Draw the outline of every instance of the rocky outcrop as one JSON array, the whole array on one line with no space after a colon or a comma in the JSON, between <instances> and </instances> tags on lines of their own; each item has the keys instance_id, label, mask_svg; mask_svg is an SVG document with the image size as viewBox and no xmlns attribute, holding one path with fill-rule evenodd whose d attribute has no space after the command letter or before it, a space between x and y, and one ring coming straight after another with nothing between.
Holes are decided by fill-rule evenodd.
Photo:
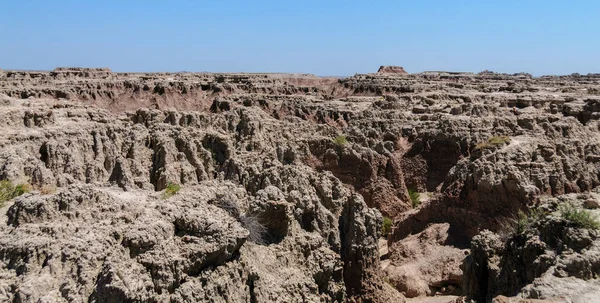
<instances>
[{"instance_id":1,"label":"rocky outcrop","mask_svg":"<svg viewBox=\"0 0 600 303\"><path fill-rule=\"evenodd\" d=\"M377 208L387 217L393 217L408 209L410 204L401 167L401 150L397 151L394 142L387 142L384 148L383 144L375 151L356 144L348 143L340 144L326 140L318 142L311 143L311 165L318 169L324 169L330 171L343 182L351 186L361 194L369 206Z\"/></svg>"},{"instance_id":2,"label":"rocky outcrop","mask_svg":"<svg viewBox=\"0 0 600 303\"><path fill-rule=\"evenodd\" d=\"M367 207L361 196L354 195L330 172L318 172L301 163L300 147L308 140L305 131L271 118L260 109L240 108L216 115L208 113L149 110L143 109L116 117L105 111L61 101L22 101L9 98L0 111L7 126L19 132L15 138L11 132L3 133L1 141L0 174L4 180L27 180L36 190L3 207L7 215L1 228L0 259L5 269L1 293L4 300L36 301L41 300L143 301L282 302L336 302L393 299L402 301L402 296L385 284L381 275L376 243L382 219L379 212ZM169 183L182 184L182 191L167 199L163 192ZM44 187L58 188L54 194L41 194Z\"/></svg>"},{"instance_id":3,"label":"rocky outcrop","mask_svg":"<svg viewBox=\"0 0 600 303\"><path fill-rule=\"evenodd\" d=\"M133 73L114 73L105 68L58 68L50 72L7 71L0 83L0 93L16 98L50 98L74 100L89 104L94 104L113 112L119 112L125 110L136 110L141 107L158 109L171 108L193 110L207 110L215 97L236 94L292 95L301 94L328 95L332 93L331 84L338 81L334 78L322 78L306 74L221 74L199 73L165 73L155 74Z\"/></svg>"},{"instance_id":4,"label":"rocky outcrop","mask_svg":"<svg viewBox=\"0 0 600 303\"><path fill-rule=\"evenodd\" d=\"M204 190L205 196L184 196L180 199L162 201L156 196L146 196L139 192L121 192L110 189L99 189L88 186L67 187L56 194L27 196L20 197L8 210L7 227L2 230L0 254L7 275L2 287L3 300L9 301L68 300L85 300L89 297L92 301L129 300L149 301L171 293L206 269L233 261L248 236L248 231L221 210L202 201L211 196ZM197 201L195 206L190 205L188 198Z\"/></svg>"},{"instance_id":5,"label":"rocky outcrop","mask_svg":"<svg viewBox=\"0 0 600 303\"><path fill-rule=\"evenodd\" d=\"M342 221L340 225L342 237L342 248L341 255L344 262L344 279L346 283L347 293L351 302L402 302L404 298L388 285L383 282L383 277L379 263L379 256L377 239L382 225L381 217L376 210L371 209L367 209L365 203L356 195L351 197L343 211Z\"/></svg>"},{"instance_id":6,"label":"rocky outcrop","mask_svg":"<svg viewBox=\"0 0 600 303\"><path fill-rule=\"evenodd\" d=\"M507 221L521 211L538 209L551 196L576 195L582 206L596 208L600 171L600 146L597 93L600 83L597 75L576 75L535 78L528 74L432 72L409 74L391 66L382 72L337 79L298 74L116 73L106 69L60 68L51 72L5 71L0 76L0 180L31 184L33 191L0 207L1 300L28 302L32 301L251 302L396 302L407 296L467 295L480 301L534 298L557 299L550 294L559 293L569 300L582 302L596 294L595 236L566 225L557 217L519 237L502 233ZM174 183L182 187L181 191L169 197ZM539 235L556 235L562 244ZM380 242L390 250L379 255ZM520 260L516 268L504 260ZM559 199L553 204L557 207L567 202ZM467 262L462 260L472 243Z\"/></svg>"},{"instance_id":7,"label":"rocky outcrop","mask_svg":"<svg viewBox=\"0 0 600 303\"><path fill-rule=\"evenodd\" d=\"M100 79L108 77L112 75L112 71L108 68L89 68L67 67L60 67L54 69L50 74L50 76L56 79L64 79L81 78L79 77L88 78L93 78Z\"/></svg>"},{"instance_id":8,"label":"rocky outcrop","mask_svg":"<svg viewBox=\"0 0 600 303\"><path fill-rule=\"evenodd\" d=\"M453 247L453 240L449 234L449 223L443 224L433 224L419 234L411 235L391 245L389 254L390 264L385 270L389 282L407 297L411 297L442 295L461 295L462 272L459 267L465 256L466 250Z\"/></svg>"},{"instance_id":9,"label":"rocky outcrop","mask_svg":"<svg viewBox=\"0 0 600 303\"><path fill-rule=\"evenodd\" d=\"M165 200L160 193L152 194L142 191L124 192L117 188L99 188L91 185L67 187L52 195L28 194L17 199L8 210L7 226L3 228L0 243L0 259L4 267L1 295L5 301L71 300L117 301L168 301L185 302L196 301L229 302L265 301L288 302L302 301L317 302L321 300L343 302L346 297L345 284L368 290L362 283L354 284L354 280L344 281L343 268L358 270L366 263L362 254L354 254L352 260L338 253L340 248L330 244L316 232L308 232L287 212L297 207L282 201L281 191L274 187L260 190L255 201L246 206L241 202L249 200L243 188L209 181L187 189ZM368 243L376 240L376 235L365 234L361 243L342 243L342 250L356 249L367 255L372 248ZM363 230L364 214L356 213L349 219L342 215L347 230ZM258 223L266 226L265 242L252 242L256 227L247 222L254 215ZM362 270L379 269L376 257ZM272 220L284 221L287 230L278 230ZM246 219L230 214L232 208L239 209ZM378 286L367 278L363 282L370 287ZM381 221L375 212L367 220ZM323 215L313 208L316 221ZM278 213L276 205L284 205L283 211ZM265 207L265 212L260 213L255 209ZM273 240L276 232L283 238ZM283 220L288 215L290 221Z\"/></svg>"},{"instance_id":10,"label":"rocky outcrop","mask_svg":"<svg viewBox=\"0 0 600 303\"><path fill-rule=\"evenodd\" d=\"M597 297L600 287L597 281L600 262L599 240L597 227L587 226L580 216L567 216L566 212L581 214L590 210L581 210L583 201L571 194L544 202L544 208L549 212L534 210L528 215L522 215L513 221L508 221L502 235L486 231L475 237L471 244L471 253L465 260L463 266L464 274L463 287L468 298L478 302L490 302L495 296L503 295L537 299L558 300L562 302L568 297L573 302L593 302ZM591 216L596 216L596 211L592 211Z\"/></svg>"},{"instance_id":11,"label":"rocky outcrop","mask_svg":"<svg viewBox=\"0 0 600 303\"><path fill-rule=\"evenodd\" d=\"M397 66L382 66L378 69L377 73L380 74L393 74L408 75L408 74L404 69L403 67Z\"/></svg>"}]
</instances>

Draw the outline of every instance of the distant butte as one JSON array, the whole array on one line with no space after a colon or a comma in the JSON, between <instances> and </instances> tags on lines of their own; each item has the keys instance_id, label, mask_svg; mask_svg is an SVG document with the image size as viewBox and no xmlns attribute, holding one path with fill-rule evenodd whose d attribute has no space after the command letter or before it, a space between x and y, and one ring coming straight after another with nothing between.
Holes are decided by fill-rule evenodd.
<instances>
[{"instance_id":1,"label":"distant butte","mask_svg":"<svg viewBox=\"0 0 600 303\"><path fill-rule=\"evenodd\" d=\"M403 67L399 66L380 66L380 67L377 73L380 74L395 74L408 75L409 73L405 71Z\"/></svg>"}]
</instances>

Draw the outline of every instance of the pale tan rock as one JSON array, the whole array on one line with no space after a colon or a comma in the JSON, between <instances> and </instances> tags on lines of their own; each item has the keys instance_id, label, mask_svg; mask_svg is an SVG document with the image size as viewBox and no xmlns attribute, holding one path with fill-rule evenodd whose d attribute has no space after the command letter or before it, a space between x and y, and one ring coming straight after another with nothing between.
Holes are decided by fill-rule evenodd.
<instances>
[{"instance_id":1,"label":"pale tan rock","mask_svg":"<svg viewBox=\"0 0 600 303\"><path fill-rule=\"evenodd\" d=\"M405 298L385 280L415 296L473 291L474 282L461 289L454 284L460 278L459 253L484 229L500 231L507 219L546 196L558 196L556 206L582 198L568 194L585 193L587 199L597 199L600 171L600 100L597 96L599 75L573 75L535 78L528 74L429 72L408 75L401 68L389 67L379 73L340 78L324 78L303 74L119 73L106 69L60 68L51 72L3 71L0 75L0 179L31 183L34 192L6 202L0 212L0 301L44 302L73 301L207 302L344 302L402 302ZM597 258L595 246L592 231L569 230L564 243L576 252L567 256L557 250L536 254L545 242L535 237L507 252L529 252L537 264L522 272L534 278L548 262L556 265L550 278L535 277L530 285L514 284L510 295L551 298L551 293L561 293L569 300L585 302L597 294L593 268ZM483 234L484 241L473 247L471 253L489 261L489 272L501 271L499 255L489 253L503 245ZM396 223L388 240L389 254L379 242L382 215ZM169 182L182 185L181 192L168 199L161 198ZM500 289L507 280L491 280L489 284Z\"/></svg>"},{"instance_id":2,"label":"pale tan rock","mask_svg":"<svg viewBox=\"0 0 600 303\"><path fill-rule=\"evenodd\" d=\"M390 283L409 298L439 294L453 295L459 292L462 278L462 271L460 267L466 251L449 245L449 224L433 224L419 234L410 236L393 244L390 249L390 257L391 263L385 270Z\"/></svg>"}]
</instances>

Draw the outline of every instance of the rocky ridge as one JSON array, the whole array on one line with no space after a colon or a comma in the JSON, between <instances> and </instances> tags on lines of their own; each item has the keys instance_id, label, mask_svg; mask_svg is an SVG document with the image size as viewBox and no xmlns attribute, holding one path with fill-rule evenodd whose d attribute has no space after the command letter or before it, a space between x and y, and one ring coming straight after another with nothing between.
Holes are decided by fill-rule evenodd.
<instances>
[{"instance_id":1,"label":"rocky ridge","mask_svg":"<svg viewBox=\"0 0 600 303\"><path fill-rule=\"evenodd\" d=\"M149 74L115 73L107 69L60 68L50 72L4 71L0 76L0 124L0 179L31 183L35 190L8 202L2 209L0 235L0 297L5 301L26 302L92 301L181 302L401 302L406 297L453 295L484 302L503 296L542 299L566 298L574 302L587 302L597 294L596 232L577 228L575 234L589 234L586 247L577 246L578 257L568 256L550 242L539 257L557 268L572 268L560 259L584 260L573 274L544 275L527 262L517 268L526 278L511 282L467 261L504 262L500 256L529 254L531 242L562 231L533 232L525 242L494 236L484 230L501 233L509 219L520 211L539 208L551 197L584 194L581 201L600 201L595 193L600 183L600 96L600 76L592 74L533 78L527 74L429 72L412 74L382 72L339 79L309 75L176 73ZM380 256L379 247L383 217L391 218L394 226L386 241L390 251ZM183 190L168 198L163 194L170 184L180 184ZM588 293L583 297L567 285L585 285ZM488 280L485 292L473 282Z\"/></svg>"}]
</instances>

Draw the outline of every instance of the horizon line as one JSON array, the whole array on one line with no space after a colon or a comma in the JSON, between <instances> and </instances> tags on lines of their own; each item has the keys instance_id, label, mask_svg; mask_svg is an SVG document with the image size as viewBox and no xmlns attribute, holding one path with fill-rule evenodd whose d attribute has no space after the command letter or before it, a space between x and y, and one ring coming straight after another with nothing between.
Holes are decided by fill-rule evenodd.
<instances>
[{"instance_id":1,"label":"horizon line","mask_svg":"<svg viewBox=\"0 0 600 303\"><path fill-rule=\"evenodd\" d=\"M421 75L429 73L440 73L478 75L486 73L504 75L510 75L514 76L523 75L529 75L534 78L569 76L581 76L600 75L600 73L593 73L589 72L586 74L575 72L568 74L545 74L537 76L524 71L513 73L496 72L486 69L479 72L465 71L435 70L428 70L412 73L403 74L389 73L380 73L376 72L368 73L355 73L352 75L319 75L308 72L275 72L269 71L265 72L255 71L251 72L245 71L229 71L225 72L203 71L185 71L187 70L176 71L115 71L108 67L96 67L74 66L58 66L53 69L22 69L14 68L4 69L0 66L0 71L5 72L57 72L73 70L79 69L88 70L96 70L99 72L103 71L118 74L158 74L162 73L171 74L242 74L259 75L263 74L268 75L304 75L325 78L342 78L351 77L357 75L383 74L394 75Z\"/></svg>"}]
</instances>

